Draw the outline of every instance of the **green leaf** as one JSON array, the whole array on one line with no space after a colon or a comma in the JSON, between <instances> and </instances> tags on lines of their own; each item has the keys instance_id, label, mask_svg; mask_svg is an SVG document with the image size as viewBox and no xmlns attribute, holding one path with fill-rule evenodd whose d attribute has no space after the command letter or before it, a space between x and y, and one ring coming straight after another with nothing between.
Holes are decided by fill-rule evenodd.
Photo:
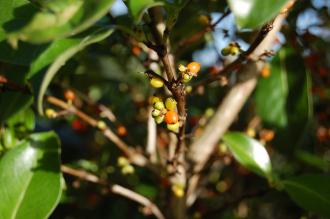
<instances>
[{"instance_id":1,"label":"green leaf","mask_svg":"<svg viewBox=\"0 0 330 219\"><path fill-rule=\"evenodd\" d=\"M249 137L244 134L237 132L228 132L223 136L223 140L227 146L228 146L236 160L245 167L250 170L256 173L271 180L272 170L270 159L268 153L264 147L256 140Z\"/></svg>"},{"instance_id":2,"label":"green leaf","mask_svg":"<svg viewBox=\"0 0 330 219\"><path fill-rule=\"evenodd\" d=\"M80 44L75 44L60 55L53 62L46 72L39 90L37 103L38 107L38 110L41 115L43 115L42 102L43 104L43 98L47 88L53 78L58 71L66 62L67 61L77 53L89 45L100 41L104 39L110 35L113 31L112 29L101 29L81 39L82 40L78 43Z\"/></svg>"},{"instance_id":3,"label":"green leaf","mask_svg":"<svg viewBox=\"0 0 330 219\"><path fill-rule=\"evenodd\" d=\"M4 154L0 161L0 218L5 219L25 219L48 218L50 214L54 209L58 202L61 194L61 186L60 157L60 149L59 140L53 132L49 132L31 135L30 139L24 141Z\"/></svg>"},{"instance_id":4,"label":"green leaf","mask_svg":"<svg viewBox=\"0 0 330 219\"><path fill-rule=\"evenodd\" d=\"M150 8L152 7L164 5L164 1L160 0L130 0L128 4L129 9L136 22L140 22L144 13Z\"/></svg>"},{"instance_id":5,"label":"green leaf","mask_svg":"<svg viewBox=\"0 0 330 219\"><path fill-rule=\"evenodd\" d=\"M31 131L34 129L35 125L35 117L34 113L32 109L25 109L27 110L22 110L22 111L11 118L7 121L7 125L10 127L20 126L24 126L27 130Z\"/></svg>"},{"instance_id":6,"label":"green leaf","mask_svg":"<svg viewBox=\"0 0 330 219\"><path fill-rule=\"evenodd\" d=\"M270 74L269 78L260 78L255 93L256 109L257 113L266 125L276 129L276 140L281 140L281 142L277 142L280 147L288 149L293 149L295 145L304 142L304 133L308 129L313 113L313 102L311 94L311 80L309 72L306 71L302 57L294 53L292 49L284 48L280 50L278 57L277 55L271 63ZM301 127L298 129L295 127Z\"/></svg>"},{"instance_id":7,"label":"green leaf","mask_svg":"<svg viewBox=\"0 0 330 219\"><path fill-rule=\"evenodd\" d=\"M276 16L284 6L288 0L227 0L230 8L233 13L234 13L237 25L241 28L255 28L260 26L264 24Z\"/></svg>"},{"instance_id":8,"label":"green leaf","mask_svg":"<svg viewBox=\"0 0 330 219\"><path fill-rule=\"evenodd\" d=\"M320 175L312 174L314 175L305 175L292 178L288 179L284 181L285 190L289 193L290 197L301 207L307 210L322 214L327 217L330 217L330 188L329 184L330 180L330 176Z\"/></svg>"},{"instance_id":9,"label":"green leaf","mask_svg":"<svg viewBox=\"0 0 330 219\"><path fill-rule=\"evenodd\" d=\"M30 20L24 25L19 26L8 31L8 39L13 46L17 48L17 41L19 40L38 44L48 42L52 40L74 35L85 30L99 20L104 15L107 13L113 2L113 0L56 0L52 1L36 1L40 3L40 11L36 12Z\"/></svg>"}]
</instances>

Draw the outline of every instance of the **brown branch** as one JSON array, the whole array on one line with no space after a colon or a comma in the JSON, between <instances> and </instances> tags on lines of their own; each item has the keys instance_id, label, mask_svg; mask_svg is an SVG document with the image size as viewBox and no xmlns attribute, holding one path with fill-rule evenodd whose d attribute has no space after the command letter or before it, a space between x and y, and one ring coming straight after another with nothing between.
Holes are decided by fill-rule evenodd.
<instances>
[{"instance_id":1,"label":"brown branch","mask_svg":"<svg viewBox=\"0 0 330 219\"><path fill-rule=\"evenodd\" d=\"M110 128L106 126L101 130L106 137L112 142L129 158L132 163L137 165L140 166L146 166L148 162L146 158L140 153L136 150L130 147L117 136ZM83 112L78 109L71 104L69 104L55 97L51 96L47 96L46 99L47 102L63 109L69 111L74 114L87 123L93 127L99 128L98 127L98 123L99 121L95 119Z\"/></svg>"},{"instance_id":2,"label":"brown branch","mask_svg":"<svg viewBox=\"0 0 330 219\"><path fill-rule=\"evenodd\" d=\"M87 172L83 170L74 169L64 165L61 165L61 171L66 174L77 177L83 180L94 183L99 184L108 188L110 192L114 193L127 198L140 204L144 206L150 210L158 219L165 219L165 218L157 206L147 198L135 192L117 184L112 184L101 179L97 176L91 173Z\"/></svg>"},{"instance_id":3,"label":"brown branch","mask_svg":"<svg viewBox=\"0 0 330 219\"><path fill-rule=\"evenodd\" d=\"M193 170L195 174L190 178L188 192L188 205L192 204L198 195L197 186L198 186L199 178L201 177L200 172L204 167L216 147L216 143L220 140L223 135L230 126L238 114L255 87L257 80L258 73L262 68L265 62L259 61L254 62L252 61L245 65L245 67L240 70L239 79L239 83L231 88L218 108L215 114L208 124L205 128L203 134L197 139L193 143L190 147L189 157L194 164ZM276 33L280 28L285 15L281 14L277 16L274 22L274 27L270 32L263 30L257 38L260 43L252 43L251 48L247 52L252 53L248 55L259 57L259 55L263 54L265 50L269 50L271 48L276 37ZM265 37L264 35L269 32L269 34Z\"/></svg>"}]
</instances>

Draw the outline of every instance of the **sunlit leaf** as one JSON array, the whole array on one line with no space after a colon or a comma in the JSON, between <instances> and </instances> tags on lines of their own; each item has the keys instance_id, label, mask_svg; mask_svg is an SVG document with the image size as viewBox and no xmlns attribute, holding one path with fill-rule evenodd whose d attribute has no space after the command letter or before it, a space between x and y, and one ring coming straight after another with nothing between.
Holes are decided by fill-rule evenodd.
<instances>
[{"instance_id":1,"label":"sunlit leaf","mask_svg":"<svg viewBox=\"0 0 330 219\"><path fill-rule=\"evenodd\" d=\"M59 159L60 151L59 140L52 131L47 133L34 134L27 140L25 140L5 154L0 161L0 218L7 219L15 218L16 219L25 219L48 218L50 214L54 209L58 202L61 194L61 186L60 157Z\"/></svg>"},{"instance_id":2,"label":"sunlit leaf","mask_svg":"<svg viewBox=\"0 0 330 219\"><path fill-rule=\"evenodd\" d=\"M248 169L258 174L267 178L271 178L272 170L270 159L268 153L264 147L257 141L251 138L244 134L237 132L228 132L223 136L223 140L229 148L238 162Z\"/></svg>"},{"instance_id":3,"label":"sunlit leaf","mask_svg":"<svg viewBox=\"0 0 330 219\"><path fill-rule=\"evenodd\" d=\"M237 25L242 28L255 28L265 23L271 19L277 14L278 14L288 0L227 0L230 7L235 16Z\"/></svg>"}]
</instances>

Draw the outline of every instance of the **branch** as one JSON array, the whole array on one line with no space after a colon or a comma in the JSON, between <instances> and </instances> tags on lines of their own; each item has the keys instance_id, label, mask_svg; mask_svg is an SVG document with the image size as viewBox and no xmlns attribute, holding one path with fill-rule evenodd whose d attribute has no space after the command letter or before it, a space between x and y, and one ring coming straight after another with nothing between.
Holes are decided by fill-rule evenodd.
<instances>
[{"instance_id":1,"label":"branch","mask_svg":"<svg viewBox=\"0 0 330 219\"><path fill-rule=\"evenodd\" d=\"M204 166L215 149L217 143L230 126L240 111L246 101L254 89L256 85L258 73L262 68L264 64L261 60L256 62L251 61L245 65L247 67L241 69L239 76L239 83L231 88L218 108L214 116L206 127L202 135L194 141L190 148L189 156L194 164L194 168L193 169L195 173L190 179L188 191L188 198L187 202L189 206L192 204L198 195L196 190L200 176L199 172L204 168ZM253 53L251 48L247 51L252 54L249 54L257 57L264 53L264 51L271 49L271 48L285 16L284 14L279 14L273 23L273 28L265 38L261 40L261 37L257 37L257 41L262 41L256 45L256 43L252 43L252 49L254 46ZM262 36L261 32L259 36Z\"/></svg>"},{"instance_id":2,"label":"branch","mask_svg":"<svg viewBox=\"0 0 330 219\"><path fill-rule=\"evenodd\" d=\"M146 158L140 153L134 149L129 147L126 143L121 140L110 128L106 126L106 127L101 129L101 130L105 136L106 137L112 142L128 157L130 161L136 165L141 166L146 166L148 162ZM99 121L91 117L78 109L71 104L69 104L55 97L51 96L47 96L46 98L47 102L48 102L56 106L72 113L93 127L99 128L98 127L98 123Z\"/></svg>"},{"instance_id":3,"label":"branch","mask_svg":"<svg viewBox=\"0 0 330 219\"><path fill-rule=\"evenodd\" d=\"M81 170L74 169L64 165L61 165L61 171L69 175L74 176L86 181L102 185L108 187L110 192L120 195L136 202L144 206L150 210L158 219L165 219L165 218L159 209L155 204L145 197L133 191L121 186L117 184L112 184L102 180L97 176L88 172Z\"/></svg>"}]
</instances>

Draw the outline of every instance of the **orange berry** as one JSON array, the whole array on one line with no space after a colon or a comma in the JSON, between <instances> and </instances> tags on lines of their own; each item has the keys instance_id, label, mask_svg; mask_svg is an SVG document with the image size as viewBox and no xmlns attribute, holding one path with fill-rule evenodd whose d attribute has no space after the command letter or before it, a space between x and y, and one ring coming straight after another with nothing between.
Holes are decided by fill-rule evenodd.
<instances>
[{"instance_id":1,"label":"orange berry","mask_svg":"<svg viewBox=\"0 0 330 219\"><path fill-rule=\"evenodd\" d=\"M165 122L168 124L173 124L177 123L179 119L178 116L177 112L173 111L167 111L167 113L165 115Z\"/></svg>"},{"instance_id":2,"label":"orange berry","mask_svg":"<svg viewBox=\"0 0 330 219\"><path fill-rule=\"evenodd\" d=\"M117 128L117 132L119 136L126 136L127 134L127 130L123 125L119 125Z\"/></svg>"},{"instance_id":3,"label":"orange berry","mask_svg":"<svg viewBox=\"0 0 330 219\"><path fill-rule=\"evenodd\" d=\"M140 55L141 51L141 48L137 46L133 46L135 47L132 47L131 51L133 55L137 56Z\"/></svg>"},{"instance_id":4,"label":"orange berry","mask_svg":"<svg viewBox=\"0 0 330 219\"><path fill-rule=\"evenodd\" d=\"M261 71L261 76L265 78L266 78L270 76L270 69L268 65L265 65Z\"/></svg>"},{"instance_id":5,"label":"orange berry","mask_svg":"<svg viewBox=\"0 0 330 219\"><path fill-rule=\"evenodd\" d=\"M75 93L71 90L67 89L69 90L67 90L64 92L64 96L66 100L73 101L75 98Z\"/></svg>"},{"instance_id":6,"label":"orange berry","mask_svg":"<svg viewBox=\"0 0 330 219\"><path fill-rule=\"evenodd\" d=\"M260 139L266 142L272 141L273 140L275 136L275 132L272 130L266 129L262 129L259 134L260 135Z\"/></svg>"},{"instance_id":7,"label":"orange berry","mask_svg":"<svg viewBox=\"0 0 330 219\"><path fill-rule=\"evenodd\" d=\"M200 70L200 64L197 62L192 62L187 65L188 72L192 74L193 76L197 76L197 74Z\"/></svg>"}]
</instances>

